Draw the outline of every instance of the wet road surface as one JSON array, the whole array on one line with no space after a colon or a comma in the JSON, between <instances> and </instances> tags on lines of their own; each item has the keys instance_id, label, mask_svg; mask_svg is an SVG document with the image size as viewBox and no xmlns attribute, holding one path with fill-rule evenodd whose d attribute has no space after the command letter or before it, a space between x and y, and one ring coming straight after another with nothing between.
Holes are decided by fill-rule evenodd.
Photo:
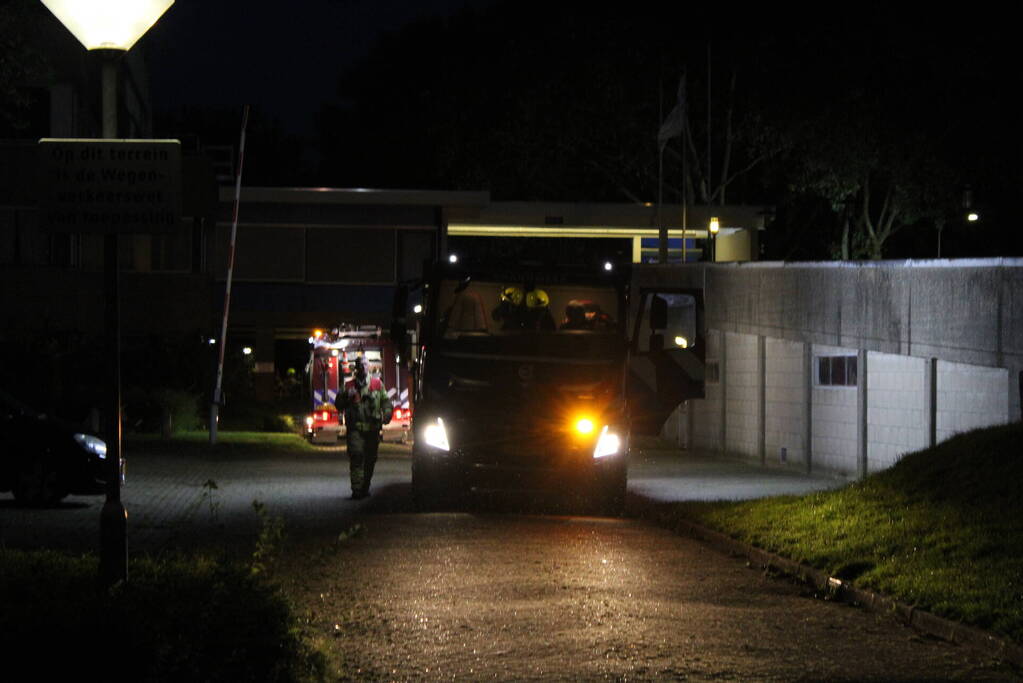
<instances>
[{"instance_id":1,"label":"wet road surface","mask_svg":"<svg viewBox=\"0 0 1023 683\"><path fill-rule=\"evenodd\" d=\"M546 514L544 508L498 513L493 506L477 505L468 511L418 514L410 506L408 449L389 447L383 451L370 500L348 500L347 463L340 450L284 457L256 453L217 458L141 454L131 461L124 498L129 514L129 553L204 548L251 554L259 526L251 501L258 500L286 523L277 576L294 602L308 636L329 653L332 675L341 679L584 680L1020 680L1012 672L967 649L923 636L881 615L812 598L801 586L767 575L698 542L637 520ZM637 460L629 478L632 509L647 500L730 497L828 487L837 482L793 477L729 463L676 458ZM95 552L102 498L70 498L56 509L18 509L7 495L0 495L0 542L9 547L46 547Z\"/></svg>"},{"instance_id":2,"label":"wet road surface","mask_svg":"<svg viewBox=\"0 0 1023 683\"><path fill-rule=\"evenodd\" d=\"M340 678L458 680L945 680L1013 680L1013 676L963 648L924 637L890 619L850 606L815 599L790 581L766 575L694 541L634 520L478 513L378 514L367 512L337 538L308 539L289 553L290 590L304 607L309 636L331 654L332 673Z\"/></svg>"}]
</instances>

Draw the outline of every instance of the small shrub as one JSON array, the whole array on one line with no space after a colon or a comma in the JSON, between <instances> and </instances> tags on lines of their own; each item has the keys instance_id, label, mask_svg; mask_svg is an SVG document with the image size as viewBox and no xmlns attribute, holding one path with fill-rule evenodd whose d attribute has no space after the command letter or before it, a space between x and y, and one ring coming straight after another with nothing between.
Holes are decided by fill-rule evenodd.
<instances>
[{"instance_id":1,"label":"small shrub","mask_svg":"<svg viewBox=\"0 0 1023 683\"><path fill-rule=\"evenodd\" d=\"M208 557L133 558L129 566L129 580L108 591L100 590L96 581L98 562L94 556L73 557L50 551L36 552L0 550L0 630L4 635L5 665L10 671L38 669L40 646L48 648L57 656L47 658L46 678L99 678L106 680L160 681L179 680L226 681L298 681L323 679L323 656L310 650L300 639L297 619L280 591L244 566Z\"/></svg>"},{"instance_id":2,"label":"small shrub","mask_svg":"<svg viewBox=\"0 0 1023 683\"><path fill-rule=\"evenodd\" d=\"M253 508L260 519L260 530L251 560L250 569L251 573L255 575L265 573L273 564L284 536L284 520L279 516L271 517L264 503L254 499L252 503Z\"/></svg>"},{"instance_id":3,"label":"small shrub","mask_svg":"<svg viewBox=\"0 0 1023 683\"><path fill-rule=\"evenodd\" d=\"M272 432L298 432L298 423L293 415L276 413L278 414L265 415L263 425L263 431Z\"/></svg>"}]
</instances>

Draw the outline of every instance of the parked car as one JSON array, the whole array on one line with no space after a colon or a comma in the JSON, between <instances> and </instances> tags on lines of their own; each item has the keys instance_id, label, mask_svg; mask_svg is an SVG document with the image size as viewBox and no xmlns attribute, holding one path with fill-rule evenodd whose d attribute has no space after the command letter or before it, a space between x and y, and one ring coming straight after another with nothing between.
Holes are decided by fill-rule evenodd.
<instances>
[{"instance_id":1,"label":"parked car","mask_svg":"<svg viewBox=\"0 0 1023 683\"><path fill-rule=\"evenodd\" d=\"M70 423L37 412L0 389L0 491L11 491L19 503L36 506L54 504L71 494L91 495L104 493L107 468L107 444L99 437Z\"/></svg>"}]
</instances>

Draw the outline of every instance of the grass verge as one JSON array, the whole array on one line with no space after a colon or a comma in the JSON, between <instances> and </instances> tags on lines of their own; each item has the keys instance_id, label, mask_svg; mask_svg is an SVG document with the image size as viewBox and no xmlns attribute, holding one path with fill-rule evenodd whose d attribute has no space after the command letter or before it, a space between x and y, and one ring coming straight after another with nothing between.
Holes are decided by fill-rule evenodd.
<instances>
[{"instance_id":1,"label":"grass verge","mask_svg":"<svg viewBox=\"0 0 1023 683\"><path fill-rule=\"evenodd\" d=\"M103 591L97 587L98 560L93 556L74 557L51 551L0 550L0 632L4 633L5 667L9 670L35 671L47 678L73 680L92 673L104 680L160 681L181 680L224 681L306 681L323 679L323 658L304 643L290 605L279 590L248 567L208 557L140 558L130 561L128 582Z\"/></svg>"},{"instance_id":2,"label":"grass verge","mask_svg":"<svg viewBox=\"0 0 1023 683\"><path fill-rule=\"evenodd\" d=\"M691 502L671 505L659 514L668 525L680 518L689 519L750 544L790 558L936 614L991 631L1023 643L1023 455L1023 424L1018 423L963 433L935 447L907 455L894 466L840 489L801 496L786 496L741 502Z\"/></svg>"},{"instance_id":3,"label":"grass verge","mask_svg":"<svg viewBox=\"0 0 1023 683\"><path fill-rule=\"evenodd\" d=\"M219 431L217 435L217 444L210 447L208 431L176 431L170 439L164 439L158 434L132 434L127 437L128 444L144 447L148 451L172 450L183 454L226 455L236 453L249 455L255 453L286 455L284 454L308 454L323 453L325 449L312 444L300 434L253 431Z\"/></svg>"}]
</instances>

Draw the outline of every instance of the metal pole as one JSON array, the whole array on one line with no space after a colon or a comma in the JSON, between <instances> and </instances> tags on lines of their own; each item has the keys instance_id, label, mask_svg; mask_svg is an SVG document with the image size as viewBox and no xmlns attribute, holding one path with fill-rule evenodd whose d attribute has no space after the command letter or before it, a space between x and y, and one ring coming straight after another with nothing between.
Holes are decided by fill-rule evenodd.
<instances>
[{"instance_id":1,"label":"metal pole","mask_svg":"<svg viewBox=\"0 0 1023 683\"><path fill-rule=\"evenodd\" d=\"M663 207L663 155L665 143L658 139L658 195L657 204L658 242L658 262L662 264L667 263L667 244L668 236L662 213ZM658 78L659 123L664 121L663 106L663 96L661 80L663 76L663 64L662 71ZM642 253L642 244L640 249Z\"/></svg>"},{"instance_id":2,"label":"metal pole","mask_svg":"<svg viewBox=\"0 0 1023 683\"><path fill-rule=\"evenodd\" d=\"M112 232L105 235L104 275L105 321L109 389L106 434L107 447L106 500L101 512L100 529L100 579L103 585L108 587L127 579L127 512L121 501L120 490L122 439L120 360L118 236ZM102 129L104 138L117 138L117 52L103 54L102 75Z\"/></svg>"},{"instance_id":3,"label":"metal pole","mask_svg":"<svg viewBox=\"0 0 1023 683\"><path fill-rule=\"evenodd\" d=\"M217 438L218 409L222 402L222 383L227 331L235 252L238 219L247 122L249 113L249 105L244 106L240 137L239 162L236 177L232 228L230 237L225 292L216 379L210 410L209 440L211 445L216 445Z\"/></svg>"},{"instance_id":4,"label":"metal pole","mask_svg":"<svg viewBox=\"0 0 1023 683\"><path fill-rule=\"evenodd\" d=\"M687 163L686 146L688 130L687 122L689 118L683 110L683 124L681 136L682 176L682 265L685 265L687 261L687 246L686 242L687 222Z\"/></svg>"}]
</instances>

